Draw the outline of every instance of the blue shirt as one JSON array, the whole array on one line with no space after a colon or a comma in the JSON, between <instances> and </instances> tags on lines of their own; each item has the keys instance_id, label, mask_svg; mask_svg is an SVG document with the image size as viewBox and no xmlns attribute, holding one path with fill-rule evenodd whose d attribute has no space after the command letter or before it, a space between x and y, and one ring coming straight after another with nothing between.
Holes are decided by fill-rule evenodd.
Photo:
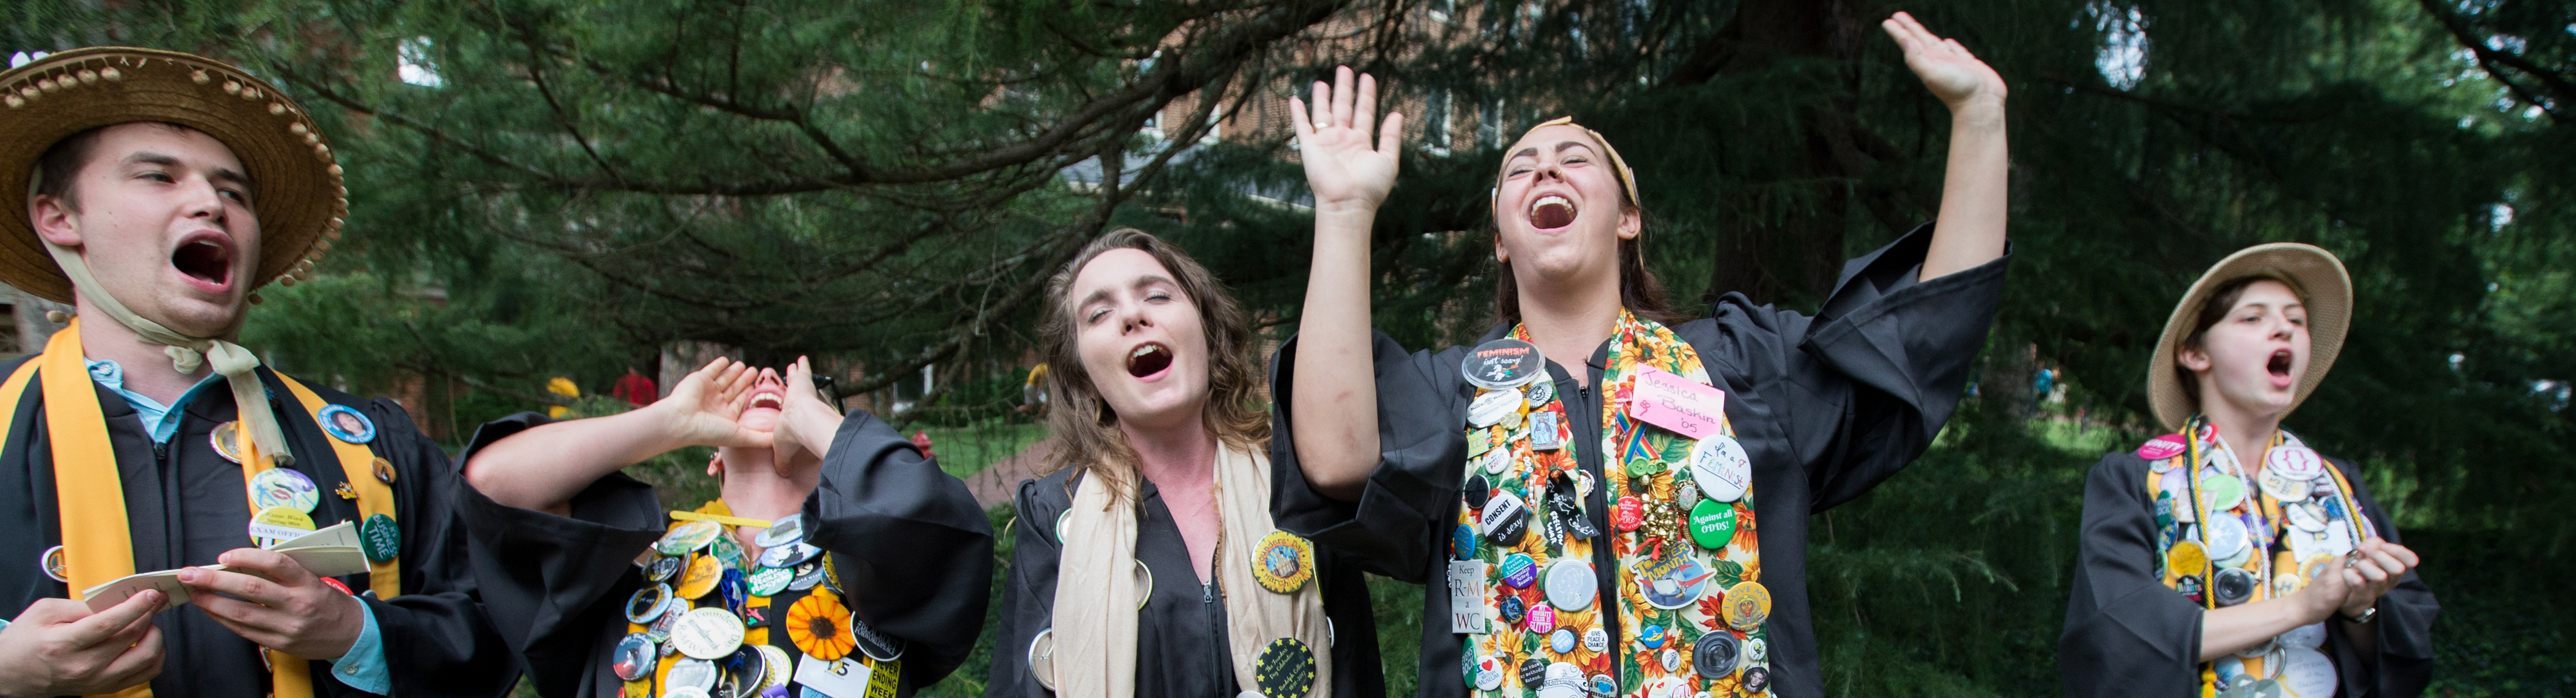
<instances>
[{"instance_id":1,"label":"blue shirt","mask_svg":"<svg viewBox=\"0 0 2576 698\"><path fill-rule=\"evenodd\" d=\"M182 415L180 408L213 386L226 385L222 376L211 374L182 394L173 404L165 406L149 397L126 389L123 384L121 365L111 360L85 359L87 369L95 382L121 397L135 409L138 417L155 443L166 444L175 433ZM332 661L334 675L345 685L373 694L391 695L390 669L384 658L383 642L371 606L361 601L364 619L360 636L340 659Z\"/></svg>"}]
</instances>

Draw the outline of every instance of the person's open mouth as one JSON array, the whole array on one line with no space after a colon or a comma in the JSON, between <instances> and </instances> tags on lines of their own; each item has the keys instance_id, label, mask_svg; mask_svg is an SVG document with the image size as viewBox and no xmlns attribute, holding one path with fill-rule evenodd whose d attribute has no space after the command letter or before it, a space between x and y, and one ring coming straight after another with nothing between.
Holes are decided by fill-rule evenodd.
<instances>
[{"instance_id":1,"label":"person's open mouth","mask_svg":"<svg viewBox=\"0 0 2576 698\"><path fill-rule=\"evenodd\" d=\"M1131 376L1139 378L1149 378L1166 370L1172 364L1173 356L1170 349L1158 343L1149 342L1138 346L1130 353L1127 362L1127 369Z\"/></svg>"},{"instance_id":2,"label":"person's open mouth","mask_svg":"<svg viewBox=\"0 0 2576 698\"><path fill-rule=\"evenodd\" d=\"M2275 387L2289 387L2296 379L2291 374L2294 356L2288 348L2275 351L2267 362L2267 369Z\"/></svg>"},{"instance_id":3,"label":"person's open mouth","mask_svg":"<svg viewBox=\"0 0 2576 698\"><path fill-rule=\"evenodd\" d=\"M197 281L209 291L219 293L231 288L233 249L229 238L212 231L203 231L184 237L170 258L172 266L190 279Z\"/></svg>"},{"instance_id":4,"label":"person's open mouth","mask_svg":"<svg viewBox=\"0 0 2576 698\"><path fill-rule=\"evenodd\" d=\"M1571 201L1562 196L1550 194L1540 197L1533 204L1528 214L1530 223L1536 228L1542 230L1555 230L1569 226L1575 219L1578 210Z\"/></svg>"},{"instance_id":5,"label":"person's open mouth","mask_svg":"<svg viewBox=\"0 0 2576 698\"><path fill-rule=\"evenodd\" d=\"M783 410L783 396L779 390L772 388L763 388L753 393L746 409L762 409Z\"/></svg>"}]
</instances>

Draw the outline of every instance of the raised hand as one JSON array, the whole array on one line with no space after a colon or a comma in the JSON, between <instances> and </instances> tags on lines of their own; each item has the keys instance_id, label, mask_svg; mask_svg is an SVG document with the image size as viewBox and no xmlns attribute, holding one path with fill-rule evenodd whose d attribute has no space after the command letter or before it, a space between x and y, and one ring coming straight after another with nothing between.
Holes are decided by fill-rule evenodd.
<instances>
[{"instance_id":1,"label":"raised hand","mask_svg":"<svg viewBox=\"0 0 2576 698\"><path fill-rule=\"evenodd\" d=\"M789 367L785 380L785 398L773 444L775 452L774 464L782 476L796 468L816 465L828 452L843 416L827 402L813 383L813 372L808 357L800 357Z\"/></svg>"},{"instance_id":2,"label":"raised hand","mask_svg":"<svg viewBox=\"0 0 2576 698\"><path fill-rule=\"evenodd\" d=\"M770 445L772 435L744 427L738 421L749 401L749 390L757 381L758 373L745 364L720 357L676 384L668 395L646 408L658 412L670 438L688 445L723 447L762 447Z\"/></svg>"},{"instance_id":3,"label":"raised hand","mask_svg":"<svg viewBox=\"0 0 2576 698\"><path fill-rule=\"evenodd\" d=\"M37 599L0 633L0 696L42 696L105 694L145 683L159 674L165 654L161 634L151 620L167 599L159 591L145 590L103 611L91 613L83 602L56 598Z\"/></svg>"},{"instance_id":4,"label":"raised hand","mask_svg":"<svg viewBox=\"0 0 2576 698\"><path fill-rule=\"evenodd\" d=\"M1353 71L1346 66L1337 69L1334 83L1314 82L1312 106L1291 96L1291 115L1301 157L1318 212L1373 211L1385 200L1396 178L1403 116L1391 111L1381 124L1375 118L1376 85L1371 75L1359 74L1357 88L1353 88Z\"/></svg>"},{"instance_id":5,"label":"raised hand","mask_svg":"<svg viewBox=\"0 0 2576 698\"><path fill-rule=\"evenodd\" d=\"M2008 91L1999 74L1972 54L1954 39L1946 39L1933 34L1907 13L1899 12L1882 22L1882 27L1902 48L1906 64L1933 93L1954 111L1986 101L2000 106Z\"/></svg>"}]
</instances>

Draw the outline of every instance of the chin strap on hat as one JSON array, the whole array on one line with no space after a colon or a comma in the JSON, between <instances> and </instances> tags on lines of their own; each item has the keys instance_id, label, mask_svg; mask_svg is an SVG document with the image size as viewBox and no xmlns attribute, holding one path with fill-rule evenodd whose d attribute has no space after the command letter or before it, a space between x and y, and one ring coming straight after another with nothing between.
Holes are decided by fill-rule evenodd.
<instances>
[{"instance_id":1,"label":"chin strap on hat","mask_svg":"<svg viewBox=\"0 0 2576 698\"><path fill-rule=\"evenodd\" d=\"M80 294L116 322L131 329L147 341L165 345L164 353L171 358L175 369L186 375L208 365L209 359L214 372L224 376L233 395L240 418L249 427L259 454L273 454L277 466L291 466L293 458L255 370L261 363L257 356L242 346L221 339L188 337L132 312L118 299L97 283L78 252L47 239L43 243Z\"/></svg>"}]
</instances>

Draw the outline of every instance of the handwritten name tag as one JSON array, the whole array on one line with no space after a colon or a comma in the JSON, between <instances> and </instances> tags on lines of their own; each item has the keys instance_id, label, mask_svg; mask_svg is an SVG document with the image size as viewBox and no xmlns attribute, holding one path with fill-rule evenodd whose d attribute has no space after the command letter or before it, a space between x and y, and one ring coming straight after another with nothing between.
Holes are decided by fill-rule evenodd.
<instances>
[{"instance_id":1,"label":"handwritten name tag","mask_svg":"<svg viewBox=\"0 0 2576 698\"><path fill-rule=\"evenodd\" d=\"M1719 433L1725 402L1725 393L1713 387L1695 382L1676 374L1649 366L1641 366L1635 379L1629 412L1632 417L1694 439L1700 439Z\"/></svg>"}]
</instances>

